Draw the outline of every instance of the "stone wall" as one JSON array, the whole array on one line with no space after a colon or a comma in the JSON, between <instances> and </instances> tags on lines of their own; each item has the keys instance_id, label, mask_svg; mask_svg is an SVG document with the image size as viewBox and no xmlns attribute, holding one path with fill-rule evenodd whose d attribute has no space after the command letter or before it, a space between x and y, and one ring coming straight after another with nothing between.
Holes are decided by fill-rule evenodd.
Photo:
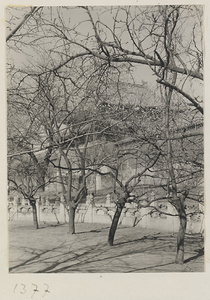
<instances>
[{"instance_id":1,"label":"stone wall","mask_svg":"<svg viewBox=\"0 0 210 300\"><path fill-rule=\"evenodd\" d=\"M163 202L159 202L157 207L161 212L165 212L166 214L156 211L150 207L144 208L138 208L136 203L126 203L125 207L122 212L119 222L119 224L126 226L137 226L141 228L152 229L170 232L177 232L179 227L179 219L175 216L170 216L176 214L176 211L170 203ZM95 203L92 194L87 197L86 203L79 204L76 210L76 216L75 218L76 222L111 224L116 208L116 204L111 199L110 195L108 195L103 203L99 204ZM62 198L52 202L47 199L38 201L36 202L37 207L38 221L45 223L63 223L68 222L68 213ZM26 200L14 197L12 202L9 199L8 210L8 217L9 221L18 220L32 220L32 209L30 205ZM187 232L190 233L203 233L203 220L202 207L195 213L191 205L187 208L188 215Z\"/></svg>"}]
</instances>

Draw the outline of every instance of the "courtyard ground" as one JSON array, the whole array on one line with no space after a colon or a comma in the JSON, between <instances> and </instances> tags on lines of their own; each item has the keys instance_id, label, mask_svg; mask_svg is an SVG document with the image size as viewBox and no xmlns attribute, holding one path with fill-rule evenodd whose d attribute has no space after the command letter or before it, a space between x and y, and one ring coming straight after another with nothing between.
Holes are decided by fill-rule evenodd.
<instances>
[{"instance_id":1,"label":"courtyard ground","mask_svg":"<svg viewBox=\"0 0 210 300\"><path fill-rule=\"evenodd\" d=\"M183 265L178 265L174 263L176 250L176 235L163 232L145 229L119 226L117 231L113 248L107 245L107 239L109 226L104 224L98 224L76 223L76 235L69 235L67 224L60 225L50 224L41 224L39 230L35 230L30 222L18 221L13 221L9 223L9 271L12 273L96 273L106 273L113 272L117 273L160 272L204 272L204 267L203 238L199 235L186 235L185 252L185 261Z\"/></svg>"}]
</instances>

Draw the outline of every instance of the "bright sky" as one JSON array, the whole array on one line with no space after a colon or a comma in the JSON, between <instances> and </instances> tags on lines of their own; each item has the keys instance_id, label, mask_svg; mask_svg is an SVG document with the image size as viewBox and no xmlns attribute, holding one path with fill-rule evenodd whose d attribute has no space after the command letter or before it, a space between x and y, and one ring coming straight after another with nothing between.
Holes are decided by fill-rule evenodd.
<instances>
[{"instance_id":1,"label":"bright sky","mask_svg":"<svg viewBox=\"0 0 210 300\"><path fill-rule=\"evenodd\" d=\"M69 11L69 7L65 9L61 8L64 24L64 25L72 27L78 23L79 25L77 28L78 31L82 32L85 36L89 30L90 34L93 32L90 22L84 21L87 17L87 13L84 9L72 8ZM148 66L144 65L136 64L133 69L134 70L133 75L136 83L141 83L142 80L147 82L152 85L156 85L156 77ZM15 63L16 66L19 67L23 64L27 64L26 56L23 53L10 50L10 56ZM100 17L102 22L107 24L112 28L113 20L113 15L109 13L105 12ZM197 97L202 94L202 88L200 82L194 86L188 85L187 87L188 91L190 89L195 91ZM23 13L26 10L16 11L16 15L20 17L12 24L10 29L14 29L17 23L18 24L23 17ZM40 58L30 49L30 55L29 60L30 62L35 61ZM45 14L46 12L50 15L47 16L52 20L56 17L55 13L50 14L51 12L51 7L45 9ZM97 13L101 12L99 8L94 7L93 17L96 18ZM107 38L109 41L109 30ZM126 41L126 36L124 36L124 41ZM122 13L121 18L125 17ZM116 7L113 11L116 12ZM21 28L20 31L24 31ZM125 47L129 47L129 44ZM44 47L49 47L50 45L46 46ZM9 19L9 13L8 16Z\"/></svg>"},{"instance_id":2,"label":"bright sky","mask_svg":"<svg viewBox=\"0 0 210 300\"><path fill-rule=\"evenodd\" d=\"M20 278L31 290L31 283L35 281L42 289L43 283L50 284L51 289L50 299L64 298L68 299L70 293L79 299L84 297L84 291L91 291L91 296L87 299L98 299L98 291L103 299L107 298L112 298L114 294L118 295L116 299L131 298L138 299L139 295L139 289L135 287L140 283L140 288L142 297L147 300L156 298L166 300L172 297L171 290L174 294L174 298L179 299L189 299L193 300L202 299L209 300L209 289L210 261L210 234L210 203L206 200L206 208L205 212L206 216L205 225L206 232L205 241L206 259L205 270L204 274L196 273L185 276L181 274L152 274L148 276L143 276L141 283L136 276L127 277L120 274L116 276L108 275L100 276L96 274L91 276L87 275L68 278L60 276L55 285L55 277L47 275L32 277L28 274ZM1 195L2 199L1 204L1 248L2 257L1 264L1 272L2 294L5 299L15 297L14 293L12 294L13 289L16 283L15 278L8 277L7 255L8 257L7 212L7 208L5 199L7 199L7 191L5 187L7 186L6 156L7 152L6 145L6 85L4 76L1 75L1 89L3 96L1 104L1 117L0 121L1 125L1 139L2 143L0 153L3 165L1 175ZM205 63L205 93L206 97L205 112L205 166L210 165L210 137L209 133L210 123L210 118L209 113L210 109L208 100L210 92L209 78L210 62L210 38L210 0L191 0L190 3L195 5L199 3L205 4L205 48L206 52ZM13 0L9 2L3 0L1 3L1 38L5 38L4 6L11 4L20 4L18 0ZM210 177L209 168L205 167L205 196L207 200L210 193L210 184L209 186ZM148 0L145 4L188 4L189 0L172 1L166 0L160 2ZM53 5L48 1L32 1L22 0L21 4L27 5ZM3 69L5 68L5 46L3 41L1 48L1 53L0 58ZM78 1L66 1L62 0L59 2L54 0L54 5L69 5L70 2L78 6ZM143 75L149 79L150 75L146 75L147 70L143 65L141 70L136 71L137 78ZM136 0L132 2L133 5L143 3L144 1ZM118 5L122 4L122 0L118 0L114 2ZM126 6L131 1L123 1ZM163 279L165 283L165 288L159 288L163 286ZM103 4L104 5L111 1L106 0ZM80 3L84 5L84 0Z\"/></svg>"},{"instance_id":3,"label":"bright sky","mask_svg":"<svg viewBox=\"0 0 210 300\"><path fill-rule=\"evenodd\" d=\"M84 34L88 31L92 32L92 28L90 22L83 22L87 16L87 14L85 10L74 8L70 9L72 10L67 9L63 9L62 12L65 22L67 26L74 26L80 20L82 21L78 27L78 31L82 31ZM135 64L134 69L133 75L136 83L140 83L145 80L151 84L156 84L156 77L152 73L149 67L144 65L139 65ZM28 65L27 64L26 56L23 52L19 52L12 50L14 49L9 49L9 56L15 63L16 67L20 67L24 64ZM23 17L25 13L26 9L22 10L18 9L14 12L17 18L10 26L10 30L14 29ZM103 23L109 24L110 28L113 23L112 15L107 13L100 16ZM30 62L37 59L36 55L33 54L33 50L30 50L31 57L29 59ZM96 13L100 10L95 8L96 10L93 16L96 17ZM10 13L7 14L7 19L10 19ZM22 27L19 31L23 31ZM51 17L53 20L53 15ZM50 10L49 8L48 14Z\"/></svg>"}]
</instances>

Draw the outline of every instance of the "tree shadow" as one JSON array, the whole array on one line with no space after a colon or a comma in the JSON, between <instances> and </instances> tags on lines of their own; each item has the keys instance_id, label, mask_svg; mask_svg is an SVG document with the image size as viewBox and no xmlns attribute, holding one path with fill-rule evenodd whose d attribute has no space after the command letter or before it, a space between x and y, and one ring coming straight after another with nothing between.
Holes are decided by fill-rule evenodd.
<instances>
[{"instance_id":1,"label":"tree shadow","mask_svg":"<svg viewBox=\"0 0 210 300\"><path fill-rule=\"evenodd\" d=\"M88 250L86 245L82 250L84 249L84 252L80 254L73 252L74 256L71 258L66 258L65 260L59 261L58 260L50 266L47 267L36 272L37 273L56 273L75 272L90 273L88 272L94 273L98 272L107 273L115 273L119 271L115 270L111 270L105 271L100 268L104 265L110 266L110 261L115 261L116 259L121 260L122 264L121 267L125 269L129 267L129 263L128 265L124 259L125 257L130 256L141 253L147 253L147 252L155 249L153 245L148 245L144 248L138 247L141 245L137 244L136 247L137 248L130 252L130 249L123 249L121 253L114 251L115 247L111 247L105 243L100 243L96 245L92 245ZM124 273L135 272L155 268L172 264L174 264L174 261L167 263L161 264L128 271L123 271ZM162 250L162 244L156 246L155 250ZM132 241L138 241L142 242L142 239L137 239ZM68 265L62 266L61 265L68 262ZM114 246L120 246L120 242ZM130 244L129 240L127 244ZM60 265L59 269L57 267ZM68 256L68 253L65 254ZM105 257L102 256L105 255Z\"/></svg>"},{"instance_id":2,"label":"tree shadow","mask_svg":"<svg viewBox=\"0 0 210 300\"><path fill-rule=\"evenodd\" d=\"M174 262L168 262L170 263L159 264L146 267L133 270L125 272L128 273L133 273L135 272L153 269L165 266L174 265ZM157 272L167 272L165 271L157 270L159 271Z\"/></svg>"},{"instance_id":3,"label":"tree shadow","mask_svg":"<svg viewBox=\"0 0 210 300\"><path fill-rule=\"evenodd\" d=\"M26 260L21 263L16 265L9 268L9 272L20 267L24 267L24 266L33 264L37 262L37 259L41 259L38 261L42 261L41 257L46 254L60 249L63 246L64 242L57 247L55 247L51 249L47 249L42 251L42 252L38 249L34 250L33 248L24 248L24 253L27 254L34 254L35 251L40 251L40 253L38 253L30 258ZM21 247L19 247L19 250L21 250Z\"/></svg>"},{"instance_id":4,"label":"tree shadow","mask_svg":"<svg viewBox=\"0 0 210 300\"><path fill-rule=\"evenodd\" d=\"M134 239L130 240L132 239L126 241L114 243L115 244L112 246L117 246L127 244L138 242L143 241L146 243L146 240L156 240L159 238L154 236L153 237L151 236L143 236L142 238Z\"/></svg>"},{"instance_id":5,"label":"tree shadow","mask_svg":"<svg viewBox=\"0 0 210 300\"><path fill-rule=\"evenodd\" d=\"M187 263L198 258L202 256L204 256L204 248L200 248L202 249L198 249L194 251L199 253L185 260L184 263Z\"/></svg>"},{"instance_id":6,"label":"tree shadow","mask_svg":"<svg viewBox=\"0 0 210 300\"><path fill-rule=\"evenodd\" d=\"M104 231L105 229L109 229L111 227L106 226L108 227L102 227L104 228L90 230L86 231L79 232L75 233L78 235L80 234L95 233L100 233Z\"/></svg>"},{"instance_id":7,"label":"tree shadow","mask_svg":"<svg viewBox=\"0 0 210 300\"><path fill-rule=\"evenodd\" d=\"M65 223L61 223L51 224L43 223L45 224L39 224L39 229L38 230L50 228L54 228L63 226L67 225Z\"/></svg>"},{"instance_id":8,"label":"tree shadow","mask_svg":"<svg viewBox=\"0 0 210 300\"><path fill-rule=\"evenodd\" d=\"M9 268L9 272L10 272L15 269L20 267L24 266L29 263L32 262L38 258L40 258L40 255L42 255L50 251L47 250L45 252L44 250L42 254L38 254L21 263L12 267Z\"/></svg>"},{"instance_id":9,"label":"tree shadow","mask_svg":"<svg viewBox=\"0 0 210 300\"><path fill-rule=\"evenodd\" d=\"M125 237L116 238L114 246L110 246L105 242L97 242L95 239L91 244L86 241L88 237L86 234L93 233L99 233L110 227L105 227L105 228L76 233L77 238L71 241L68 239L51 249L45 249L21 248L20 250L33 256L32 257L10 268L9 271L18 272L26 272L21 270L21 267L27 266L27 270L33 269L32 273L70 273L74 272L81 273L95 273L100 272L105 273L112 273L121 272L125 273L144 272L177 272L177 267L162 270L161 267L174 265L174 261L171 257L172 252L170 248L172 243L175 245L175 239L164 235L142 235L142 237L134 239L129 238L129 236ZM141 268L140 261L135 264L130 264L129 257L138 258L140 253L140 260L144 258L144 254L149 256L150 255L156 255L160 258L151 266L151 263L148 259L148 266L145 266L145 260ZM204 255L204 248L195 250L198 254L185 260L184 263L187 263L203 255ZM170 252L168 259L167 257L168 262L163 259L166 251ZM80 239L81 234L84 234L85 241L82 236ZM40 252L37 254L33 252Z\"/></svg>"}]
</instances>

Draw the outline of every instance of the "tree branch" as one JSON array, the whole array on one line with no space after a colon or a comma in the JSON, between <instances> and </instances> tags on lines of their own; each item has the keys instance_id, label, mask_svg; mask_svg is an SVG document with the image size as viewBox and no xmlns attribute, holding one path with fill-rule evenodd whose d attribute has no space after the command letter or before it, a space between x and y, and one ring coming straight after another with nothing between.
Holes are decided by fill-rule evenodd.
<instances>
[{"instance_id":1,"label":"tree branch","mask_svg":"<svg viewBox=\"0 0 210 300\"><path fill-rule=\"evenodd\" d=\"M204 114L204 110L203 109L195 99L193 98L188 94L183 91L173 84L170 83L164 80L160 79L158 79L157 82L176 91L182 95L190 101L197 110L203 114Z\"/></svg>"},{"instance_id":2,"label":"tree branch","mask_svg":"<svg viewBox=\"0 0 210 300\"><path fill-rule=\"evenodd\" d=\"M8 34L8 36L6 38L6 42L10 40L15 34L26 22L34 13L34 12L39 10L42 7L38 7L36 6L32 8L30 13L26 14L21 22L17 25L15 29L14 28L10 34Z\"/></svg>"}]
</instances>

